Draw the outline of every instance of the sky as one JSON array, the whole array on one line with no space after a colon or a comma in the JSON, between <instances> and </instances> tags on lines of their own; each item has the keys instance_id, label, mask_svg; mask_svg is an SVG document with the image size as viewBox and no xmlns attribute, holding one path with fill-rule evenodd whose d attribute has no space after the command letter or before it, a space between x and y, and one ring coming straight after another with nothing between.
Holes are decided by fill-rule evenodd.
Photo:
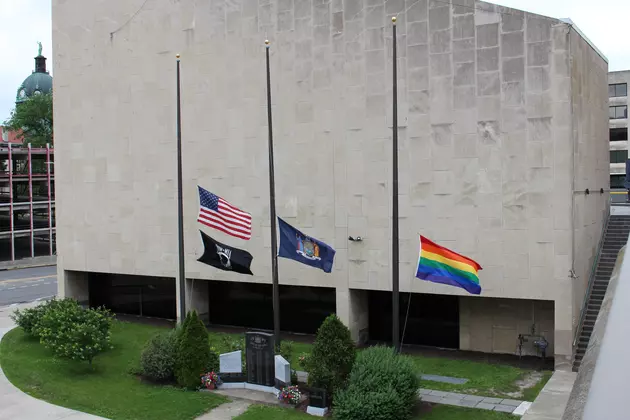
<instances>
[{"instance_id":1,"label":"sky","mask_svg":"<svg viewBox=\"0 0 630 420\"><path fill-rule=\"evenodd\" d=\"M0 67L0 124L9 116L14 104L17 89L22 82L34 69L34 58L37 54L37 41L43 42L43 54L48 58L47 65L52 75L51 0L0 0L0 51L2 55L2 63ZM630 20L630 0L495 0L492 2L515 8L556 18L570 18L580 29L609 59L609 67L611 71L630 69L630 44L625 31ZM455 4L459 0L449 0Z\"/></svg>"}]
</instances>

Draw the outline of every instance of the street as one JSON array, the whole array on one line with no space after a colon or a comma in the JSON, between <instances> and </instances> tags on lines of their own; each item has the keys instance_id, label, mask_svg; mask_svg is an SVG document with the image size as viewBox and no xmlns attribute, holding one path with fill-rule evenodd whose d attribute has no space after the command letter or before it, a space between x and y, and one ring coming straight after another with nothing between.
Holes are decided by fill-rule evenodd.
<instances>
[{"instance_id":1,"label":"street","mask_svg":"<svg viewBox=\"0 0 630 420\"><path fill-rule=\"evenodd\" d=\"M4 306L16 303L29 302L41 298L53 296L57 294L57 281L56 276L57 270L56 266L9 270L0 272L0 306Z\"/></svg>"}]
</instances>

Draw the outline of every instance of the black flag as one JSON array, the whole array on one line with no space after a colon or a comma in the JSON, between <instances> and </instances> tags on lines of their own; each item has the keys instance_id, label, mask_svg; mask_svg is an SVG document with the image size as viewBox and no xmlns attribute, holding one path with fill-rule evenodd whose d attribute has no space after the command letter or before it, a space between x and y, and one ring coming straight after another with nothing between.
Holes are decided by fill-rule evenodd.
<instances>
[{"instance_id":1,"label":"black flag","mask_svg":"<svg viewBox=\"0 0 630 420\"><path fill-rule=\"evenodd\" d=\"M253 258L251 254L247 251L225 245L213 239L202 231L200 231L204 247L204 252L198 261L225 271L231 271L243 274L253 275L250 269L250 266Z\"/></svg>"}]
</instances>

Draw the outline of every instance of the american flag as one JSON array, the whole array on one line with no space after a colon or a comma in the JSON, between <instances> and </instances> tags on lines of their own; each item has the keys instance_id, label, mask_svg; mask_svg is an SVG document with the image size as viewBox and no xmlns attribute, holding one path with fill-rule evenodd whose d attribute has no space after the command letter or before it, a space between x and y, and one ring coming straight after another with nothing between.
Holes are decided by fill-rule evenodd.
<instances>
[{"instance_id":1,"label":"american flag","mask_svg":"<svg viewBox=\"0 0 630 420\"><path fill-rule=\"evenodd\" d=\"M251 239L251 215L235 207L222 198L198 186L199 191L200 207L198 218L198 222L232 236L247 240Z\"/></svg>"}]
</instances>

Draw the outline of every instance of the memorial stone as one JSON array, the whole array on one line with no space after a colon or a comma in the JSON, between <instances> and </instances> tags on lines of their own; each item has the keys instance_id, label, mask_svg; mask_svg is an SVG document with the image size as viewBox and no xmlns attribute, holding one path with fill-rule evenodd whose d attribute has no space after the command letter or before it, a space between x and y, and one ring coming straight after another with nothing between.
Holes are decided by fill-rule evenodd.
<instances>
[{"instance_id":1,"label":"memorial stone","mask_svg":"<svg viewBox=\"0 0 630 420\"><path fill-rule=\"evenodd\" d=\"M275 355L275 388L281 389L291 383L291 371L289 362L280 355Z\"/></svg>"},{"instance_id":2,"label":"memorial stone","mask_svg":"<svg viewBox=\"0 0 630 420\"><path fill-rule=\"evenodd\" d=\"M246 335L246 358L247 382L254 384L272 387L274 386L275 371L274 358L274 337L272 334L257 332L248 332Z\"/></svg>"},{"instance_id":3,"label":"memorial stone","mask_svg":"<svg viewBox=\"0 0 630 420\"><path fill-rule=\"evenodd\" d=\"M239 350L220 355L220 373L242 373L241 351Z\"/></svg>"}]
</instances>

